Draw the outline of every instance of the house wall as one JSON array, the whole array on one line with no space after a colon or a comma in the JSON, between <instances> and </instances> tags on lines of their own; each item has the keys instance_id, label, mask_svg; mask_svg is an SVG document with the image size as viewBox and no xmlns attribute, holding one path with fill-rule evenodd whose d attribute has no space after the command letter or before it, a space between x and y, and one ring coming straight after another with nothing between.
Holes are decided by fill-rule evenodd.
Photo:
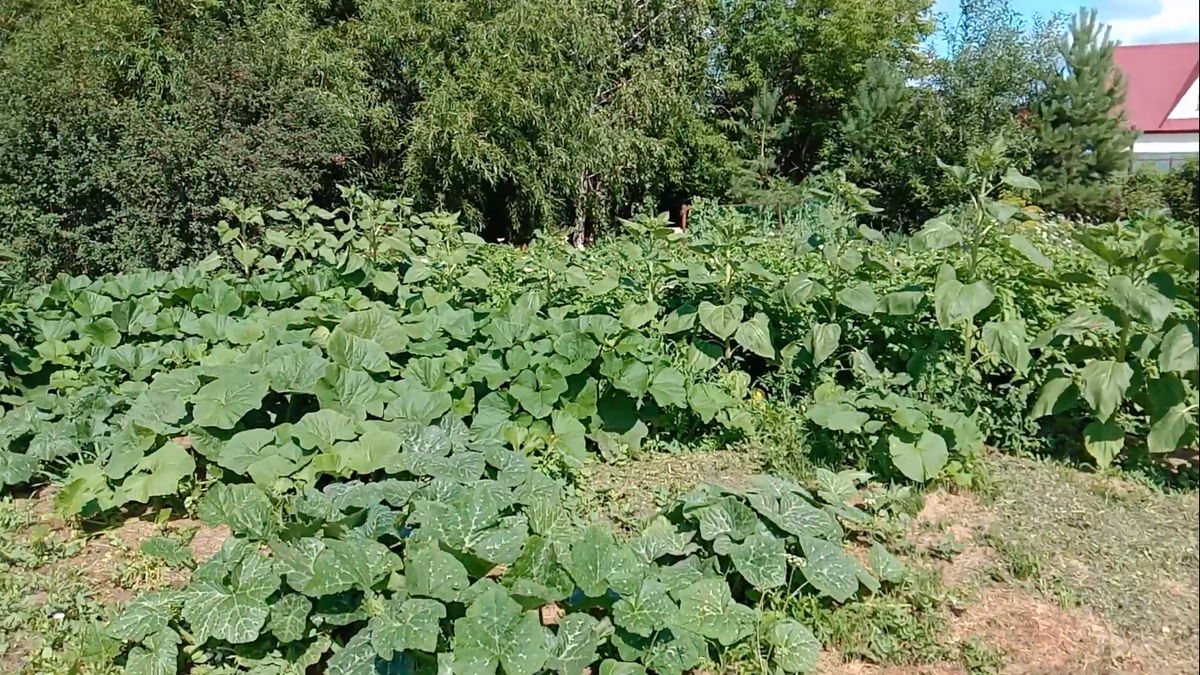
<instances>
[{"instance_id":1,"label":"house wall","mask_svg":"<svg viewBox=\"0 0 1200 675\"><path fill-rule=\"evenodd\" d=\"M1135 141L1133 148L1134 167L1151 162L1164 171L1200 154L1200 133L1184 133L1142 133Z\"/></svg>"}]
</instances>

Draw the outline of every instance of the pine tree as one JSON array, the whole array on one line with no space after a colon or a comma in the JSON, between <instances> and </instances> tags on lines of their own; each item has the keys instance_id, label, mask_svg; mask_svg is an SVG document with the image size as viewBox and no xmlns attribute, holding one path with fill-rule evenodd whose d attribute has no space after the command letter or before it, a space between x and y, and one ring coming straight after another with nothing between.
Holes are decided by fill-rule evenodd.
<instances>
[{"instance_id":1,"label":"pine tree","mask_svg":"<svg viewBox=\"0 0 1200 675\"><path fill-rule=\"evenodd\" d=\"M1061 67L1048 80L1034 108L1033 120L1037 127L1040 146L1037 176L1043 187L1043 205L1064 213L1086 215L1097 212L1115 189L1109 179L1129 169L1131 162L1131 147L1136 134L1128 127L1123 110L1124 88L1120 72L1114 68L1115 43L1110 36L1110 29L1097 21L1096 10L1082 10L1074 18L1068 35L1064 35L1060 43Z\"/></svg>"}]
</instances>

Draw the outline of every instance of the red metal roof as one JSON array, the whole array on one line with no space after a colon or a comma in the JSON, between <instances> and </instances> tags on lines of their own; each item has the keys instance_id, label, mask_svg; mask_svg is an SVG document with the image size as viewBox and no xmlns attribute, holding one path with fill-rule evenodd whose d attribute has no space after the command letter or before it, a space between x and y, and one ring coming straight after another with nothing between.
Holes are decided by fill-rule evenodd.
<instances>
[{"instance_id":1,"label":"red metal roof","mask_svg":"<svg viewBox=\"0 0 1200 675\"><path fill-rule=\"evenodd\" d=\"M1145 133L1172 132L1200 132L1200 118L1180 119L1167 118L1200 74L1200 42L1149 45L1118 46L1115 53L1115 63L1123 75L1127 89L1125 107L1129 121L1134 128Z\"/></svg>"}]
</instances>

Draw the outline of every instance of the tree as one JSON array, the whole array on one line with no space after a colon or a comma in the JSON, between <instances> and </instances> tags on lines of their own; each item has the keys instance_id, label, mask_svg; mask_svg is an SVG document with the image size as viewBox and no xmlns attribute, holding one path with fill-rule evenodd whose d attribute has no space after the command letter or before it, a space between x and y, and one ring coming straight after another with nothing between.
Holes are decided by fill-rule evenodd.
<instances>
[{"instance_id":1,"label":"tree","mask_svg":"<svg viewBox=\"0 0 1200 675\"><path fill-rule=\"evenodd\" d=\"M921 41L934 29L928 15L933 0L715 0L715 64L721 88L717 100L728 115L750 108L752 99L765 90L780 89L779 109L790 121L787 135L779 141L781 172L799 179L816 164L823 141L839 127L843 113L865 75L868 62L875 58L902 65L913 58Z\"/></svg>"},{"instance_id":2,"label":"tree","mask_svg":"<svg viewBox=\"0 0 1200 675\"><path fill-rule=\"evenodd\" d=\"M1069 34L1060 40L1061 67L1048 80L1033 112L1040 146L1037 158L1037 178L1044 187L1043 204L1060 212L1086 215L1103 207L1114 187L1109 178L1129 169L1135 132L1128 127L1122 107L1124 100L1123 80L1113 61L1116 44L1110 37L1110 29L1097 21L1096 10L1083 10L1073 18Z\"/></svg>"},{"instance_id":3,"label":"tree","mask_svg":"<svg viewBox=\"0 0 1200 675\"><path fill-rule=\"evenodd\" d=\"M902 229L914 228L963 197L938 166L938 160L954 165L967 165L971 153L989 147L998 134L1006 139L1008 157L1018 171L1031 169L1037 138L1023 118L1053 70L1062 23L1058 16L1026 25L1004 0L962 0L959 22L939 29L946 48L944 56L931 51L904 61L874 59L868 63L861 83L842 115L840 126L826 141L821 154L824 166L844 167L848 180L881 193L873 202L882 208L882 225Z\"/></svg>"}]
</instances>

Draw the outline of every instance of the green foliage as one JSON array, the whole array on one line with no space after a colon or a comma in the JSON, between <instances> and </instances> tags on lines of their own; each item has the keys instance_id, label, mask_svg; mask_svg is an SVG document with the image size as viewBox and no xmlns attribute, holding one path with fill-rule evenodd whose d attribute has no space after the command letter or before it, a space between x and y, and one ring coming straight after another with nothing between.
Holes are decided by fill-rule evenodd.
<instances>
[{"instance_id":1,"label":"green foliage","mask_svg":"<svg viewBox=\"0 0 1200 675\"><path fill-rule=\"evenodd\" d=\"M1068 34L1061 38L1059 52L1063 64L1055 75L1048 79L1033 108L1033 120L1039 136L1039 151L1037 157L1037 176L1046 189L1039 202L1063 213L1086 214L1101 207L1106 200L1105 191L1112 189L1107 178L1129 168L1135 132L1125 122L1123 81L1113 62L1117 43L1109 38L1109 29L1098 22L1096 11L1080 11L1073 20Z\"/></svg>"},{"instance_id":2,"label":"green foliage","mask_svg":"<svg viewBox=\"0 0 1200 675\"><path fill-rule=\"evenodd\" d=\"M1172 169L1163 180L1163 199L1174 217L1179 220L1194 225L1200 222L1200 160L1192 158L1180 166Z\"/></svg>"},{"instance_id":3,"label":"green foliage","mask_svg":"<svg viewBox=\"0 0 1200 675\"><path fill-rule=\"evenodd\" d=\"M986 149L998 134L1008 140L1007 158L1016 169L1028 173L1039 142L1024 117L1045 80L1054 72L1061 18L1026 26L1008 2L962 0L958 24L941 28L948 49L945 57L929 55L914 59L878 59L865 66L863 78L842 112L840 125L821 151L826 166L843 168L850 181L879 192L878 203L890 228L907 230L961 201L965 196L937 165L941 162L966 167L970 153Z\"/></svg>"}]
</instances>

